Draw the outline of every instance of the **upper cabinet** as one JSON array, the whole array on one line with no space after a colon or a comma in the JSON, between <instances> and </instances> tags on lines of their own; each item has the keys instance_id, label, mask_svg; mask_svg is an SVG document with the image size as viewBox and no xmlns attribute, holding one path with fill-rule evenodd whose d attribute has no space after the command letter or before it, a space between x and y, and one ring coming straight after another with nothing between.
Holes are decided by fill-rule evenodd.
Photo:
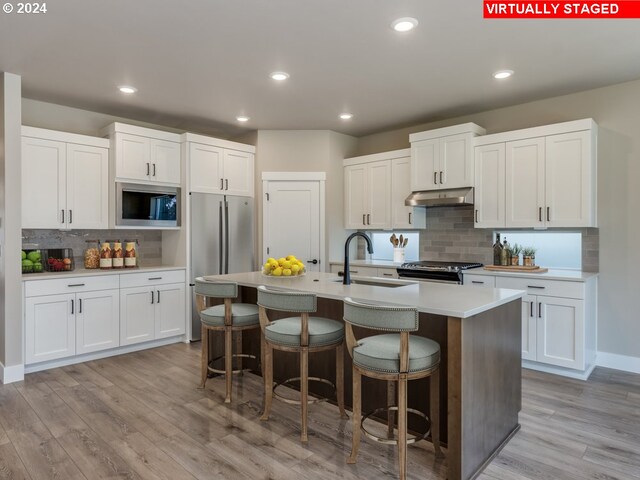
<instances>
[{"instance_id":1,"label":"upper cabinet","mask_svg":"<svg viewBox=\"0 0 640 480\"><path fill-rule=\"evenodd\" d=\"M417 133L410 134L411 150L411 191L417 191L469 187L473 186L474 176L473 148L472 143L474 137L485 134L485 129L473 123L468 123L460 125Z\"/></svg>"},{"instance_id":2,"label":"upper cabinet","mask_svg":"<svg viewBox=\"0 0 640 480\"><path fill-rule=\"evenodd\" d=\"M597 126L591 119L587 119L482 137L475 141L475 190L476 197L475 226L480 228L497 227L539 228L556 227L597 227L596 208L596 154Z\"/></svg>"},{"instance_id":3,"label":"upper cabinet","mask_svg":"<svg viewBox=\"0 0 640 480\"><path fill-rule=\"evenodd\" d=\"M97 229L108 228L108 189L109 141L104 139L30 127L22 127L22 228L62 229Z\"/></svg>"},{"instance_id":4,"label":"upper cabinet","mask_svg":"<svg viewBox=\"0 0 640 480\"><path fill-rule=\"evenodd\" d=\"M344 160L344 177L345 229L358 229L425 228L425 209L405 206L404 200L411 192L411 163L408 149L352 158Z\"/></svg>"},{"instance_id":5,"label":"upper cabinet","mask_svg":"<svg viewBox=\"0 0 640 480\"><path fill-rule=\"evenodd\" d=\"M114 123L103 129L102 134L109 137L111 141L115 180L140 183L172 185L179 186L181 182L181 154L180 135L172 133L145 128L119 123Z\"/></svg>"},{"instance_id":6,"label":"upper cabinet","mask_svg":"<svg viewBox=\"0 0 640 480\"><path fill-rule=\"evenodd\" d=\"M248 145L187 133L182 136L187 154L187 166L189 182L188 190L191 192L208 193L241 196L254 196L254 163L255 147Z\"/></svg>"}]
</instances>

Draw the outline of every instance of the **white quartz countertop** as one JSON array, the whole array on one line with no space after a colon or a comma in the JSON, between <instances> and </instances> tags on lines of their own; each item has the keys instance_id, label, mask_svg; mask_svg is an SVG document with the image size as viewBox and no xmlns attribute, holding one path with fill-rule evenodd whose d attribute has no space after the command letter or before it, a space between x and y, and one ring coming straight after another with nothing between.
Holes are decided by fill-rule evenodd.
<instances>
[{"instance_id":1,"label":"white quartz countertop","mask_svg":"<svg viewBox=\"0 0 640 480\"><path fill-rule=\"evenodd\" d=\"M533 278L545 280L557 280L583 282L598 275L598 272L585 272L577 270L551 269L544 273L529 273L525 271L511 272L506 272L487 270L483 268L475 268L473 269L465 270L462 275L485 275L509 277L529 278Z\"/></svg>"},{"instance_id":2,"label":"white quartz countertop","mask_svg":"<svg viewBox=\"0 0 640 480\"><path fill-rule=\"evenodd\" d=\"M521 298L525 292L520 290L479 288L468 286L376 278L375 280L388 283L397 282L403 286L393 288L378 286L353 284L348 286L342 284L342 278L334 274L319 272L309 272L301 277L268 277L259 272L248 272L209 277L213 279L228 279L244 286L256 287L262 285L296 291L311 292L322 298L341 300L347 297L371 303L408 306L417 307L420 312L462 318L469 317ZM351 276L352 280L363 279L374 280L373 277Z\"/></svg>"},{"instance_id":3,"label":"white quartz countertop","mask_svg":"<svg viewBox=\"0 0 640 480\"><path fill-rule=\"evenodd\" d=\"M350 260L350 266L359 266L382 267L397 268L401 266L403 262L395 262L388 260ZM336 261L330 261L330 265L343 265L344 260L338 260Z\"/></svg>"},{"instance_id":4,"label":"white quartz countertop","mask_svg":"<svg viewBox=\"0 0 640 480\"><path fill-rule=\"evenodd\" d=\"M92 269L78 268L72 271L64 272L48 272L25 274L22 275L22 281L43 280L48 279L78 277L90 276L111 275L142 273L161 271L185 270L185 267L159 266L152 266L148 267L144 267L113 269L108 270Z\"/></svg>"}]
</instances>

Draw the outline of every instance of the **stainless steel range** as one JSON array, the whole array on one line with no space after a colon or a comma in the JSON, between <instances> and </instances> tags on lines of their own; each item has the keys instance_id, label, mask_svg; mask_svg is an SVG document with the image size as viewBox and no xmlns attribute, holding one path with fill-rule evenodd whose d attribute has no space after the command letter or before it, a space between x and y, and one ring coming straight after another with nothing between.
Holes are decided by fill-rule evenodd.
<instances>
[{"instance_id":1,"label":"stainless steel range","mask_svg":"<svg viewBox=\"0 0 640 480\"><path fill-rule=\"evenodd\" d=\"M444 283L462 284L463 277L462 272L469 269L483 267L482 263L458 262L428 261L406 262L396 269L400 278L411 278L417 280Z\"/></svg>"}]
</instances>

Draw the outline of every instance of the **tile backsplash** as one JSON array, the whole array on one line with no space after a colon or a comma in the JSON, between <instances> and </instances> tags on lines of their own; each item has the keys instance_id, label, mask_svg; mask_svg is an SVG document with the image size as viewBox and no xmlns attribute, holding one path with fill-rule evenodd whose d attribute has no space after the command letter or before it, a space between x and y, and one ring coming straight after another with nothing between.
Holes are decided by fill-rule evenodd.
<instances>
[{"instance_id":1,"label":"tile backsplash","mask_svg":"<svg viewBox=\"0 0 640 480\"><path fill-rule=\"evenodd\" d=\"M86 247L86 240L114 241L120 239L123 243L126 240L138 242L137 253L138 266L160 266L162 261L162 231L148 230L143 231L129 230L72 230L68 231L40 229L22 229L22 241L23 247L47 249L45 248L71 248L73 251L76 268L82 268L84 263L84 251Z\"/></svg>"}]
</instances>

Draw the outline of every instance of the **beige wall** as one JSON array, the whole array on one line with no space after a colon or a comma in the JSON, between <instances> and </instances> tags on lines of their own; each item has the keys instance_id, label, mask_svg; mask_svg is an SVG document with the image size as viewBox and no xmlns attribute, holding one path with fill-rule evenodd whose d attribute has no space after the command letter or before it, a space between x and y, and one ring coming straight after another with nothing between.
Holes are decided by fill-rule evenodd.
<instances>
[{"instance_id":1,"label":"beige wall","mask_svg":"<svg viewBox=\"0 0 640 480\"><path fill-rule=\"evenodd\" d=\"M326 172L325 195L325 250L327 255L325 268L328 269L328 260L341 257L340 248L346 236L343 226L343 177L342 160L353 152L356 146L356 138L325 130L259 130L257 134L256 173L256 187L257 237L258 241L257 254L258 261L262 261L262 172L296 172L311 171Z\"/></svg>"},{"instance_id":2,"label":"beige wall","mask_svg":"<svg viewBox=\"0 0 640 480\"><path fill-rule=\"evenodd\" d=\"M5 367L21 365L23 356L22 319L22 297L21 266L18 253L21 249L21 138L20 134L21 120L21 76L0 72L0 361Z\"/></svg>"},{"instance_id":3,"label":"beige wall","mask_svg":"<svg viewBox=\"0 0 640 480\"><path fill-rule=\"evenodd\" d=\"M640 264L640 214L637 209L640 204L640 81L626 83L446 120L381 133L359 138L357 154L361 155L408 147L408 133L473 121L486 128L487 134L583 118L594 118L599 125L598 188L598 213L600 233L600 269L598 303L598 350L627 356L640 357L640 325L638 310L637 295L640 290L640 276L637 271Z\"/></svg>"}]
</instances>

